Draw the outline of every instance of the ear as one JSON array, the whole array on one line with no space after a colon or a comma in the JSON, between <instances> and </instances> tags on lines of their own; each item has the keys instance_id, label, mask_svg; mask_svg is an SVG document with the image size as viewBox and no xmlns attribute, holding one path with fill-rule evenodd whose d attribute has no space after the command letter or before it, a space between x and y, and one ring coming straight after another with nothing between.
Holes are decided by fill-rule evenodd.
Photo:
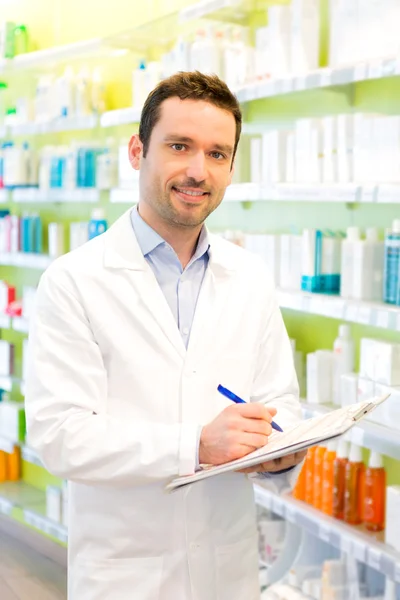
<instances>
[{"instance_id":1,"label":"ear","mask_svg":"<svg viewBox=\"0 0 400 600\"><path fill-rule=\"evenodd\" d=\"M129 156L129 160L134 170L140 170L140 164L143 154L143 145L140 139L138 134L134 134L131 138L129 142L128 150Z\"/></svg>"}]
</instances>

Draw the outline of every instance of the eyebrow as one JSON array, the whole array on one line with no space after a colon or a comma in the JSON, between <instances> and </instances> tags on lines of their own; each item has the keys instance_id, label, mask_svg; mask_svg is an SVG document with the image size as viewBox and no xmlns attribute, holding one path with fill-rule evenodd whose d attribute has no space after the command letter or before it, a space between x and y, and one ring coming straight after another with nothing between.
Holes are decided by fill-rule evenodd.
<instances>
[{"instance_id":1,"label":"eyebrow","mask_svg":"<svg viewBox=\"0 0 400 600\"><path fill-rule=\"evenodd\" d=\"M170 143L170 142L181 143L194 143L194 140L192 138L175 134L170 134L164 138L164 141ZM217 144L212 145L215 150L226 153L228 155L233 155L233 146L226 144Z\"/></svg>"}]
</instances>

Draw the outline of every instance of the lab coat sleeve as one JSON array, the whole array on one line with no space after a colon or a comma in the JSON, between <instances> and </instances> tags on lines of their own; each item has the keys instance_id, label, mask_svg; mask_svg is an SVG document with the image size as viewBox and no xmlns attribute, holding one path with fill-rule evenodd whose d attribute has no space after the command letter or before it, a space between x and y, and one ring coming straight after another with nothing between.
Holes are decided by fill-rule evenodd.
<instances>
[{"instance_id":1,"label":"lab coat sleeve","mask_svg":"<svg viewBox=\"0 0 400 600\"><path fill-rule=\"evenodd\" d=\"M134 422L106 414L107 375L99 347L95 339L85 310L77 296L60 279L58 271L54 277L51 269L42 276L37 292L35 313L30 333L30 357L25 398L28 436L29 445L37 451L47 469L59 477L90 485L129 486L164 480L179 475L194 473L197 447L198 424L168 424L153 422Z\"/></svg>"},{"instance_id":2,"label":"lab coat sleeve","mask_svg":"<svg viewBox=\"0 0 400 600\"><path fill-rule=\"evenodd\" d=\"M251 398L251 402L260 402L277 409L277 414L274 418L283 430L302 419L301 406L299 400L299 390L297 378L294 366L293 353L289 339L278 304L275 289L270 277L266 274L261 281L268 282L263 295L264 301L263 329L261 339L255 376L253 383ZM280 491L288 487L293 487L301 470L302 464L285 473L271 475L268 481ZM261 477L265 479L264 473Z\"/></svg>"}]
</instances>

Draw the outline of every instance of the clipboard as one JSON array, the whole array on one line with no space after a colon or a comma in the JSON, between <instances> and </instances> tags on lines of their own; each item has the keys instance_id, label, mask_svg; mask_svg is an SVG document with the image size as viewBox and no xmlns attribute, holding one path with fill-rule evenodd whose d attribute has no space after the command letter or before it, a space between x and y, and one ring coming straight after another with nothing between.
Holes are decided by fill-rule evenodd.
<instances>
[{"instance_id":1,"label":"clipboard","mask_svg":"<svg viewBox=\"0 0 400 600\"><path fill-rule=\"evenodd\" d=\"M275 431L269 436L267 445L241 458L218 466L204 465L194 474L175 478L164 487L167 492L172 492L182 487L217 475L250 467L297 452L342 436L367 415L388 398L390 394L385 395L337 409L323 415L304 420L288 428L282 433Z\"/></svg>"}]
</instances>

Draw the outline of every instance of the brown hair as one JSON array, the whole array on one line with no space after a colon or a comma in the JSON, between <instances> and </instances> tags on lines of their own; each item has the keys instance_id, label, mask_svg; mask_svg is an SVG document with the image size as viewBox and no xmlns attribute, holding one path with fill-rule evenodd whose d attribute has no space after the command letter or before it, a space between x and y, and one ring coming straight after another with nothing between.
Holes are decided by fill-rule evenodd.
<instances>
[{"instance_id":1,"label":"brown hair","mask_svg":"<svg viewBox=\"0 0 400 600\"><path fill-rule=\"evenodd\" d=\"M239 103L226 84L217 75L207 75L196 71L191 72L179 72L160 82L149 95L146 100L142 111L139 129L139 136L143 146L143 157L147 155L152 130L160 118L160 107L163 101L171 97L178 97L182 100L188 99L205 101L229 112L234 116L236 124L236 135L232 163L235 156L241 132L242 122L242 116Z\"/></svg>"}]
</instances>

